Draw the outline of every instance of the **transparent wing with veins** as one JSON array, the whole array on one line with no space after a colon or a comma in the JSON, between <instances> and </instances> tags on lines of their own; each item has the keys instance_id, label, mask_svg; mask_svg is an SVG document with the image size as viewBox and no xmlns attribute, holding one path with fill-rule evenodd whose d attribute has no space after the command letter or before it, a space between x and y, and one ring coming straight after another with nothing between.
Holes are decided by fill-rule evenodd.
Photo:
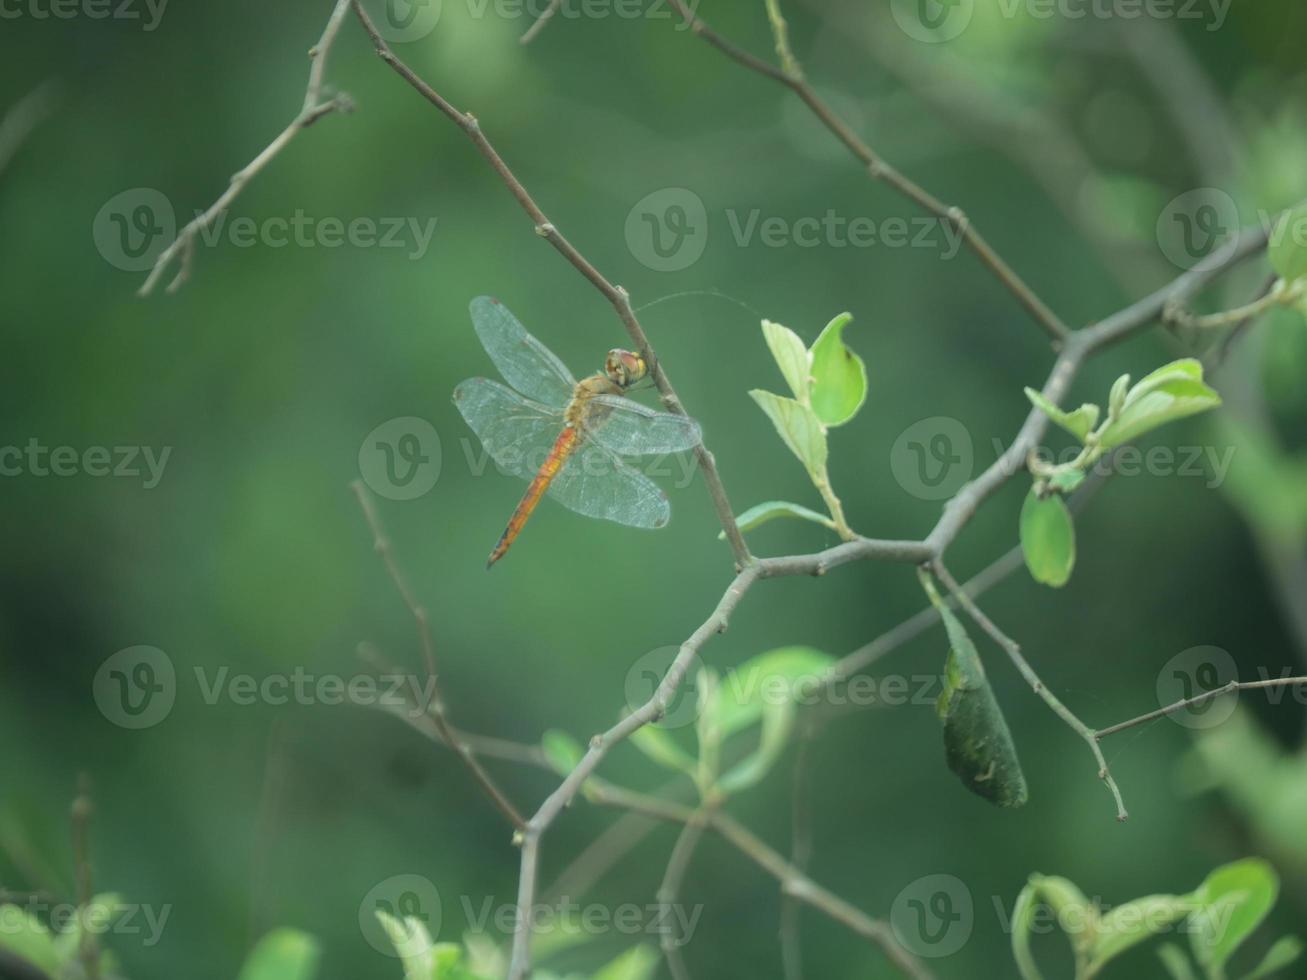
<instances>
[{"instance_id":1,"label":"transparent wing with veins","mask_svg":"<svg viewBox=\"0 0 1307 980\"><path fill-rule=\"evenodd\" d=\"M532 479L550 453L564 425L562 409L534 402L498 382L483 378L473 378L461 382L454 390L454 402L493 460L505 472L523 479Z\"/></svg>"},{"instance_id":2,"label":"transparent wing with veins","mask_svg":"<svg viewBox=\"0 0 1307 980\"><path fill-rule=\"evenodd\" d=\"M470 312L478 338L505 380L515 389L528 398L547 406L562 408L571 398L576 381L561 360L530 334L498 300L483 296L473 300L470 305Z\"/></svg>"},{"instance_id":3,"label":"transparent wing with veins","mask_svg":"<svg viewBox=\"0 0 1307 980\"><path fill-rule=\"evenodd\" d=\"M641 528L659 528L667 523L671 514L667 495L651 480L626 464L611 450L589 436L590 430L585 428L582 441L551 482L548 494L567 508L579 514ZM500 383L480 377L461 382L454 391L455 404L497 465L506 472L527 480L532 479L548 456L565 424L560 410L528 400ZM609 419L623 418L629 405L617 398L621 412L614 412ZM620 422L614 432L622 431Z\"/></svg>"},{"instance_id":4,"label":"transparent wing with veins","mask_svg":"<svg viewBox=\"0 0 1307 980\"><path fill-rule=\"evenodd\" d=\"M670 517L670 506L667 494L650 479L623 462L618 456L600 445L587 440L568 460L551 482L548 493L561 504L579 514L640 528L660 528L667 524Z\"/></svg>"},{"instance_id":5,"label":"transparent wing with veins","mask_svg":"<svg viewBox=\"0 0 1307 980\"><path fill-rule=\"evenodd\" d=\"M594 395L587 404L583 425L587 436L613 453L623 456L645 456L690 450L700 444L703 437L698 423L685 416L656 411L622 396L610 395Z\"/></svg>"}]
</instances>

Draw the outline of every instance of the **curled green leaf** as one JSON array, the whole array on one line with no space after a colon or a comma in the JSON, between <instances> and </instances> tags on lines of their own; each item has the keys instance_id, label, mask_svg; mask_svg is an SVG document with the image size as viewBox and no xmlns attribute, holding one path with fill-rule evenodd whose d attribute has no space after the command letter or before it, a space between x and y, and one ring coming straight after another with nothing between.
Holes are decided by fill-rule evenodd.
<instances>
[{"instance_id":1,"label":"curled green leaf","mask_svg":"<svg viewBox=\"0 0 1307 980\"><path fill-rule=\"evenodd\" d=\"M1051 421L1070 433L1083 443L1098 422L1100 411L1098 405L1087 403L1072 412L1066 412L1054 404L1039 392L1027 386L1024 391L1031 403L1049 417Z\"/></svg>"},{"instance_id":2,"label":"curled green leaf","mask_svg":"<svg viewBox=\"0 0 1307 980\"><path fill-rule=\"evenodd\" d=\"M868 386L866 367L861 358L844 344L842 337L843 330L853 319L851 314L843 313L831 320L814 343L810 351L811 405L818 418L825 426L838 426L846 423L855 416L865 402Z\"/></svg>"}]
</instances>

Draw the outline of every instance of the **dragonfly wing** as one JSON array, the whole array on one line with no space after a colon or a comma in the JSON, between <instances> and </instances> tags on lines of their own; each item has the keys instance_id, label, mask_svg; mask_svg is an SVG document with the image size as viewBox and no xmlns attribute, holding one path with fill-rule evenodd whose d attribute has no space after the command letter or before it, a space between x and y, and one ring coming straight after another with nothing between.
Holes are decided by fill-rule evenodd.
<instances>
[{"instance_id":1,"label":"dragonfly wing","mask_svg":"<svg viewBox=\"0 0 1307 980\"><path fill-rule=\"evenodd\" d=\"M503 385L485 378L473 378L461 382L454 391L453 399L460 412L481 441L486 450L501 469L520 478L531 479L547 457L564 425L561 413L549 406L532 402Z\"/></svg>"},{"instance_id":2,"label":"dragonfly wing","mask_svg":"<svg viewBox=\"0 0 1307 980\"><path fill-rule=\"evenodd\" d=\"M498 300L482 296L471 301L470 310L476 332L483 346L506 381L514 388L529 398L550 406L563 406L570 400L576 382L564 364L538 340L532 336Z\"/></svg>"},{"instance_id":3,"label":"dragonfly wing","mask_svg":"<svg viewBox=\"0 0 1307 980\"><path fill-rule=\"evenodd\" d=\"M548 493L557 501L579 514L641 528L661 528L670 520L670 504L664 491L650 479L628 465L604 447L586 441L574 452L551 482Z\"/></svg>"},{"instance_id":4,"label":"dragonfly wing","mask_svg":"<svg viewBox=\"0 0 1307 980\"><path fill-rule=\"evenodd\" d=\"M622 396L596 395L590 401L586 423L587 437L614 453L625 456L636 456L669 453L693 449L702 442L702 433L698 423L685 416L656 411Z\"/></svg>"}]
</instances>

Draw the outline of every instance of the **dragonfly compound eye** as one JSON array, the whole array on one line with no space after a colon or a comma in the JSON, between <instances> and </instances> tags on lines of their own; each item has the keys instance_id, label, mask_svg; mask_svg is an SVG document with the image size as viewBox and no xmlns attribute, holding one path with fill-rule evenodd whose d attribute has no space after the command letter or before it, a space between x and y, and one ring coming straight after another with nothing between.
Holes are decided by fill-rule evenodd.
<instances>
[{"instance_id":1,"label":"dragonfly compound eye","mask_svg":"<svg viewBox=\"0 0 1307 980\"><path fill-rule=\"evenodd\" d=\"M648 372L647 364L640 354L620 349L614 349L609 352L606 362L605 370L610 380L622 387L627 387L645 378Z\"/></svg>"}]
</instances>

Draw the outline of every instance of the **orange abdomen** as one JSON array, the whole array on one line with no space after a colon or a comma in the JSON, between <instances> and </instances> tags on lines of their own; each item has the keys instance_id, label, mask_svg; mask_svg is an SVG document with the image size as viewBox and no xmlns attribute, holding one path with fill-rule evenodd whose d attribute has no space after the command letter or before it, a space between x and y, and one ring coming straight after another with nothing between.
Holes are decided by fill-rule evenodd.
<instances>
[{"instance_id":1,"label":"orange abdomen","mask_svg":"<svg viewBox=\"0 0 1307 980\"><path fill-rule=\"evenodd\" d=\"M579 432L575 426L569 425L562 430L548 456L529 485L523 497L517 506L497 544L491 553L487 562L488 569L505 554L517 537L552 481L575 448Z\"/></svg>"}]
</instances>

